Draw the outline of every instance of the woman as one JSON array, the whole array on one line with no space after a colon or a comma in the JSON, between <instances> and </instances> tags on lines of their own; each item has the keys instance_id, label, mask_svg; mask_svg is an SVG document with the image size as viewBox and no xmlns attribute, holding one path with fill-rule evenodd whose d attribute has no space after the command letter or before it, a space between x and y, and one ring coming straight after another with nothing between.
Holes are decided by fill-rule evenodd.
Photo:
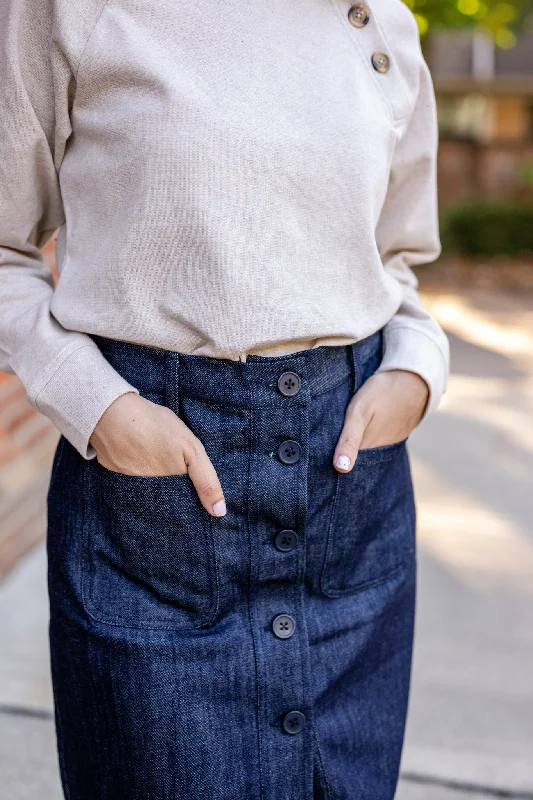
<instances>
[{"instance_id":1,"label":"woman","mask_svg":"<svg viewBox=\"0 0 533 800\"><path fill-rule=\"evenodd\" d=\"M434 97L413 17L400 0L376 0L354 5L342 0L230 0L216 7L206 0L8 0L2 7L1 343L4 369L18 373L35 408L49 416L62 434L55 456L48 498L50 639L60 765L65 795L72 800L231 800L392 799L395 792L408 697L415 587L415 513L406 442L411 431L437 406L447 386L447 337L421 304L412 267L439 255L435 184L436 132ZM58 227L58 284L55 290L37 251Z\"/></svg>"}]
</instances>

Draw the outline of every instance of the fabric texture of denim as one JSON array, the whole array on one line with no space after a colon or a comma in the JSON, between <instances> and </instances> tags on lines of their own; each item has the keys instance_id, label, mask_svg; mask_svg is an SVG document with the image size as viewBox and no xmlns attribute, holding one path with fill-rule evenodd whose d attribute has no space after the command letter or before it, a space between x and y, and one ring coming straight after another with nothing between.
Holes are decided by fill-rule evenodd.
<instances>
[{"instance_id":1,"label":"fabric texture of denim","mask_svg":"<svg viewBox=\"0 0 533 800\"><path fill-rule=\"evenodd\" d=\"M179 353L93 336L109 363L148 400L170 407L201 440L219 475L227 503L227 516L214 519L203 509L188 475L149 477L121 475L82 457L63 436L56 450L48 495L48 552L51 656L60 768L67 800L393 800L403 740L410 679L416 579L415 508L407 441L361 451L352 472L340 474L331 463L350 398L382 362L383 330L353 345L315 348L280 357L249 356L246 363ZM287 370L300 377L301 389L291 397L280 393L277 379ZM287 441L292 449L294 463L283 463L278 450ZM290 616L277 628L272 622L280 615Z\"/></svg>"}]
</instances>

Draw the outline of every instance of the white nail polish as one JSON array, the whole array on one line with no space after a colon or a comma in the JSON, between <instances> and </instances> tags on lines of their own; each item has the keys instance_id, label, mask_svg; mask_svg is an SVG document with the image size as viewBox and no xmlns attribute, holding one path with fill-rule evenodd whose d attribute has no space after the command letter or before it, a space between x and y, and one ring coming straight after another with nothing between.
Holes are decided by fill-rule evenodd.
<instances>
[{"instance_id":1,"label":"white nail polish","mask_svg":"<svg viewBox=\"0 0 533 800\"><path fill-rule=\"evenodd\" d=\"M214 504L212 508L213 508L213 513L218 517L224 516L226 513L226 504L224 499L221 499Z\"/></svg>"},{"instance_id":2,"label":"white nail polish","mask_svg":"<svg viewBox=\"0 0 533 800\"><path fill-rule=\"evenodd\" d=\"M342 455L337 457L335 464L338 467L342 469L349 469L351 461L350 460L347 456Z\"/></svg>"}]
</instances>

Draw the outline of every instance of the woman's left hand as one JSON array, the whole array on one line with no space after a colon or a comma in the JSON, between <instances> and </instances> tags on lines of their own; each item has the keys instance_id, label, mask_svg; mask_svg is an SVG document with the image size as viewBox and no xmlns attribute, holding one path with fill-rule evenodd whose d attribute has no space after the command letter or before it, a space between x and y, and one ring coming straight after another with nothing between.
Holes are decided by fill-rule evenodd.
<instances>
[{"instance_id":1,"label":"woman's left hand","mask_svg":"<svg viewBox=\"0 0 533 800\"><path fill-rule=\"evenodd\" d=\"M390 370L372 375L353 396L346 411L344 425L333 456L333 463L338 472L349 472L353 467L360 449L378 447L399 442L407 437L422 419L429 396L428 385L418 374L403 370Z\"/></svg>"}]
</instances>

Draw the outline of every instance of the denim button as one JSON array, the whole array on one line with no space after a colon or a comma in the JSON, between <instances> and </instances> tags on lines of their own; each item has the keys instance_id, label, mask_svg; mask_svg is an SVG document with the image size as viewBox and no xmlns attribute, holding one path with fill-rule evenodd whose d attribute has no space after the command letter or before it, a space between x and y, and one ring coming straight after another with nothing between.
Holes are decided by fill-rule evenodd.
<instances>
[{"instance_id":1,"label":"denim button","mask_svg":"<svg viewBox=\"0 0 533 800\"><path fill-rule=\"evenodd\" d=\"M296 533L289 529L278 532L275 538L275 545L278 550L282 552L289 552L295 549L298 543L298 538Z\"/></svg>"},{"instance_id":2,"label":"denim button","mask_svg":"<svg viewBox=\"0 0 533 800\"><path fill-rule=\"evenodd\" d=\"M352 25L357 28L362 28L366 26L370 20L370 14L368 8L362 4L356 4L349 9L348 18Z\"/></svg>"},{"instance_id":3,"label":"denim button","mask_svg":"<svg viewBox=\"0 0 533 800\"><path fill-rule=\"evenodd\" d=\"M287 396L294 396L300 391L301 385L300 377L294 372L287 371L287 372L282 373L278 379L277 385L282 395Z\"/></svg>"},{"instance_id":4,"label":"denim button","mask_svg":"<svg viewBox=\"0 0 533 800\"><path fill-rule=\"evenodd\" d=\"M301 453L301 447L298 442L291 440L287 440L282 442L278 449L278 457L283 464L290 465L295 463L300 459Z\"/></svg>"},{"instance_id":5,"label":"denim button","mask_svg":"<svg viewBox=\"0 0 533 800\"><path fill-rule=\"evenodd\" d=\"M295 620L290 615L282 614L275 617L272 623L272 629L275 636L280 639L288 639L294 634L296 626Z\"/></svg>"},{"instance_id":6,"label":"denim button","mask_svg":"<svg viewBox=\"0 0 533 800\"><path fill-rule=\"evenodd\" d=\"M305 717L303 713L298 711L292 711L285 715L282 724L283 730L290 735L294 735L299 734L303 730L305 723Z\"/></svg>"}]
</instances>

